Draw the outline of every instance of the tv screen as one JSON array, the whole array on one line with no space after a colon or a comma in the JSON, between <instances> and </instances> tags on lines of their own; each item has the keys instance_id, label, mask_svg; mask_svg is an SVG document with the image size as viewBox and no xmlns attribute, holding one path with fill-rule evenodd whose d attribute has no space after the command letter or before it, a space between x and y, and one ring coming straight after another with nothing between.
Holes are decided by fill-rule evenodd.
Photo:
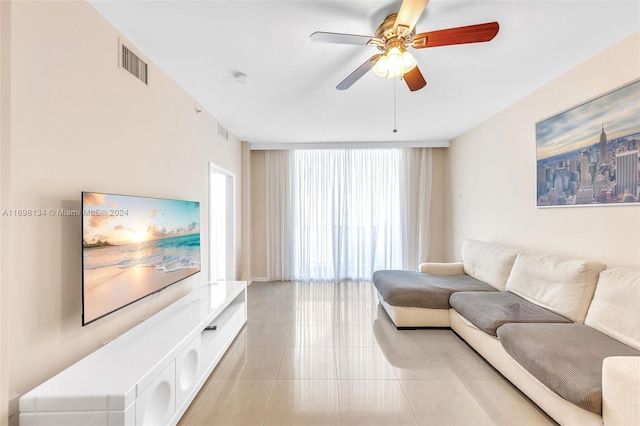
<instances>
[{"instance_id":1,"label":"tv screen","mask_svg":"<svg viewBox=\"0 0 640 426\"><path fill-rule=\"evenodd\" d=\"M198 272L201 270L200 253L200 202L119 195L91 192L82 192L83 231L82 254L83 262L82 298L83 304L82 324L86 325L113 312Z\"/></svg>"}]
</instances>

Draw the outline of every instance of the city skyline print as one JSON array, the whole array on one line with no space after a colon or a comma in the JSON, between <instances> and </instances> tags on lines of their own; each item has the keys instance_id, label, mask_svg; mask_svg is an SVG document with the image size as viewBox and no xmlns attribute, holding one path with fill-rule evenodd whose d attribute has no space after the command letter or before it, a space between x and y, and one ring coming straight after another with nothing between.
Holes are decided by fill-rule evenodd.
<instances>
[{"instance_id":1,"label":"city skyline print","mask_svg":"<svg viewBox=\"0 0 640 426\"><path fill-rule=\"evenodd\" d=\"M536 128L536 158L537 164L536 191L536 206L541 207L596 205L625 205L640 203L640 167L639 163L640 133L640 79L537 123Z\"/></svg>"}]
</instances>

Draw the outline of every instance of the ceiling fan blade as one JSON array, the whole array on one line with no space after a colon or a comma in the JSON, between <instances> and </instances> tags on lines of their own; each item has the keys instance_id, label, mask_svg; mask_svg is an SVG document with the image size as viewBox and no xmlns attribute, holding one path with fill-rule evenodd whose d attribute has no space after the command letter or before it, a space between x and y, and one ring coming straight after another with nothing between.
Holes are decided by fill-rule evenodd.
<instances>
[{"instance_id":1,"label":"ceiling fan blade","mask_svg":"<svg viewBox=\"0 0 640 426\"><path fill-rule=\"evenodd\" d=\"M402 4L396 18L393 29L395 33L401 36L407 35L411 33L429 1L430 0L403 0Z\"/></svg>"},{"instance_id":2,"label":"ceiling fan blade","mask_svg":"<svg viewBox=\"0 0 640 426\"><path fill-rule=\"evenodd\" d=\"M413 39L412 46L417 49L450 45L484 42L490 41L495 37L499 30L499 26L498 22L487 23L453 28L417 34Z\"/></svg>"},{"instance_id":3,"label":"ceiling fan blade","mask_svg":"<svg viewBox=\"0 0 640 426\"><path fill-rule=\"evenodd\" d=\"M410 71L404 74L403 78L411 91L416 91L421 89L426 86L427 83L417 65Z\"/></svg>"},{"instance_id":4,"label":"ceiling fan blade","mask_svg":"<svg viewBox=\"0 0 640 426\"><path fill-rule=\"evenodd\" d=\"M345 90L352 86L352 85L369 71L373 68L377 61L383 54L376 54L370 58L360 66L354 71L336 87L339 90Z\"/></svg>"},{"instance_id":5,"label":"ceiling fan blade","mask_svg":"<svg viewBox=\"0 0 640 426\"><path fill-rule=\"evenodd\" d=\"M364 46L369 45L371 41L379 40L372 36L367 36L348 34L339 33L323 32L318 31L310 35L310 40L314 42L319 42L341 44L360 45Z\"/></svg>"}]
</instances>

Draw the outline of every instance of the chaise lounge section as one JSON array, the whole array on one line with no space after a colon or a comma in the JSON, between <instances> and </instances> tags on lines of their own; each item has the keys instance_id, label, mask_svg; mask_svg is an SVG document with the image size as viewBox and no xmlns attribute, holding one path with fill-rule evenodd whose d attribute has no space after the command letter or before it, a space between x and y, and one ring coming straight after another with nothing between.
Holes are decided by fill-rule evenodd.
<instances>
[{"instance_id":1,"label":"chaise lounge section","mask_svg":"<svg viewBox=\"0 0 640 426\"><path fill-rule=\"evenodd\" d=\"M463 246L462 264L421 264L421 270L456 272L439 278L467 275L487 279L486 271L492 268L477 263L499 260L497 269L508 270L503 289L494 287L494 291L459 291L460 287L452 291L448 301L449 326L492 365L547 413L562 425L640 425L640 302L640 271L624 268L607 269L602 263L562 258L546 254L521 251L499 245L469 240ZM482 256L487 252L515 254L511 267L505 260L510 256ZM442 322L436 324L425 321L419 323L408 321L403 326L442 326ZM438 282L428 273L420 281L425 287ZM402 276L406 279L411 275L377 273L376 278ZM390 306L394 314L410 306ZM378 291L382 306L389 312L383 301L387 293ZM418 293L423 297L431 297L428 290Z\"/></svg>"},{"instance_id":2,"label":"chaise lounge section","mask_svg":"<svg viewBox=\"0 0 640 426\"><path fill-rule=\"evenodd\" d=\"M472 240L466 240L463 245L461 262L453 263L426 263L420 265L420 271L384 270L374 272L372 280L377 290L380 303L398 328L435 327L450 327L449 310L449 298L453 293L469 291L478 292L490 292L503 291L518 252L514 249L502 245Z\"/></svg>"}]
</instances>

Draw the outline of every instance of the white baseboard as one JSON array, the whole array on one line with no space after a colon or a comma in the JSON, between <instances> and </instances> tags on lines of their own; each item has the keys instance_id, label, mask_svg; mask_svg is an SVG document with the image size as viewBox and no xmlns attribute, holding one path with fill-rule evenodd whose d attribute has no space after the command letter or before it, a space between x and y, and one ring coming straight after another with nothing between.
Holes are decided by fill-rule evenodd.
<instances>
[{"instance_id":1,"label":"white baseboard","mask_svg":"<svg viewBox=\"0 0 640 426\"><path fill-rule=\"evenodd\" d=\"M267 278L265 277L254 277L249 280L252 282L267 282Z\"/></svg>"}]
</instances>

